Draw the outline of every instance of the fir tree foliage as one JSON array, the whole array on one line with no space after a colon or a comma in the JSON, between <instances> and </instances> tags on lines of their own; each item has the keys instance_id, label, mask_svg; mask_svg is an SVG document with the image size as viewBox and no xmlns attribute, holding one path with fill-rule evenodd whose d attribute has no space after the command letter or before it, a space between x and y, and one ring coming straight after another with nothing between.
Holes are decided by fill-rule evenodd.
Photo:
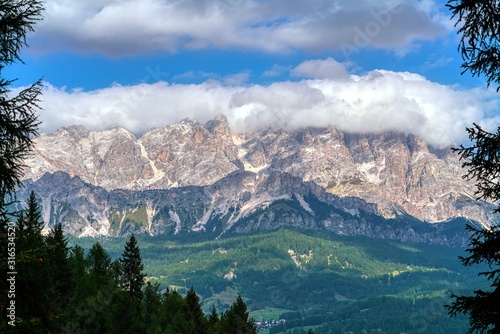
<instances>
[{"instance_id":1,"label":"fir tree foliage","mask_svg":"<svg viewBox=\"0 0 500 334\"><path fill-rule=\"evenodd\" d=\"M41 211L39 207L35 193L32 190L26 202L26 208L20 212L17 221L18 240L18 244L22 249L25 244L30 244L32 250L41 247L43 243L42 230L44 226L44 223L41 216Z\"/></svg>"},{"instance_id":2,"label":"fir tree foliage","mask_svg":"<svg viewBox=\"0 0 500 334\"><path fill-rule=\"evenodd\" d=\"M24 160L30 152L32 145L32 138L37 132L39 123L36 114L39 109L37 105L41 91L41 84L39 80L29 87L16 94L10 91L10 86L16 78L10 79L3 77L3 70L8 66L16 62L21 62L20 52L23 47L27 46L26 39L27 34L34 30L35 23L42 19L43 2L36 0L18 0L8 1L0 0L0 7L0 313L5 319L8 300L7 297L9 289L7 282L7 272L12 271L8 266L8 247L11 234L9 228L12 228L12 212L6 208L12 203L15 196L15 188L21 185L21 179L24 166ZM29 300L27 308L33 306ZM29 253L25 250L25 256ZM21 265L23 260L19 259ZM15 249L18 254L19 249Z\"/></svg>"},{"instance_id":3,"label":"fir tree foliage","mask_svg":"<svg viewBox=\"0 0 500 334\"><path fill-rule=\"evenodd\" d=\"M480 199L488 200L492 202L496 202L500 200L500 184L498 181L500 177L500 128L494 133L490 133L482 129L480 125L474 124L474 126L466 129L468 133L472 145L467 147L461 145L453 150L459 154L462 165L468 172L464 177L464 179L476 181L476 185L477 189L475 194ZM500 206L496 208L495 212L500 212Z\"/></svg>"},{"instance_id":4,"label":"fir tree foliage","mask_svg":"<svg viewBox=\"0 0 500 334\"><path fill-rule=\"evenodd\" d=\"M447 4L459 28L458 33L461 37L459 46L464 62L462 66L465 72L469 71L473 76L486 76L488 85L494 83L498 85L497 92L500 87L500 2L488 0L482 1L458 0L449 0ZM490 283L490 291L479 289L471 296L461 296L453 295L454 301L447 307L450 315L464 314L468 315L470 324L469 333L477 332L484 333L500 333L500 226L493 226L486 228L468 225L467 229L472 233L467 251L471 255L459 258L465 266L481 264L486 264L490 270L481 273ZM464 178L476 181L477 188L476 195L479 199L489 200L497 203L500 198L500 128L494 133L487 132L475 123L472 128L467 128L470 140L473 144L469 147L461 146L454 149L459 155L467 171ZM500 213L500 206L494 211Z\"/></svg>"},{"instance_id":5,"label":"fir tree foliage","mask_svg":"<svg viewBox=\"0 0 500 334\"><path fill-rule=\"evenodd\" d=\"M37 132L39 123L37 116L39 97L41 93L41 82L39 81L15 95L11 94L9 87L16 79L7 79L0 76L0 200L4 203L8 196L13 195L15 187L20 185L24 162L32 147L32 138ZM26 35L34 30L34 25L42 19L43 2L36 0L14 0L12 1L0 1L0 74L4 68L15 62L21 62L20 52L23 47L27 46Z\"/></svg>"},{"instance_id":6,"label":"fir tree foliage","mask_svg":"<svg viewBox=\"0 0 500 334\"><path fill-rule=\"evenodd\" d=\"M226 334L252 334L256 333L256 328L254 324L254 319L250 318L249 320L249 313L245 304L241 296L238 296L236 300L229 309L225 312L221 318L220 323L221 333Z\"/></svg>"},{"instance_id":7,"label":"fir tree foliage","mask_svg":"<svg viewBox=\"0 0 500 334\"><path fill-rule=\"evenodd\" d=\"M5 316L0 319L0 332L27 333L74 333L91 334L95 333L138 334L146 333L189 334L255 333L254 320L249 318L246 306L240 296L230 308L220 316L214 308L211 314L205 315L200 304L200 298L192 287L184 296L167 288L163 294L158 283L145 283L138 242L133 235L126 241L121 261L112 261L106 250L97 242L87 251L77 245L68 250L66 238L60 224L55 225L46 237L41 234L41 222L35 219L33 223L24 222L24 226L33 226L38 228L32 234L40 237L41 243L36 249L34 243L25 243L18 257L24 259L19 268L18 285L18 298L23 300L22 306L17 309L15 328L8 325ZM22 217L39 217L36 213L28 211L39 209L37 205L30 205L26 203L27 211ZM136 277L135 283L123 284L123 277ZM140 294L124 287L133 286L137 283ZM126 266L132 262L134 270Z\"/></svg>"},{"instance_id":8,"label":"fir tree foliage","mask_svg":"<svg viewBox=\"0 0 500 334\"><path fill-rule=\"evenodd\" d=\"M16 298L23 301L19 306L16 313L18 319L22 319L18 327L36 332L40 326L49 327L49 309L51 293L49 286L46 281L40 280L40 277L46 277L52 273L48 270L47 263L48 253L45 240L42 234L43 223L35 195L32 191L26 203L26 209L20 213L17 222L18 230L17 228L16 258L17 271L16 282L17 291Z\"/></svg>"},{"instance_id":9,"label":"fir tree foliage","mask_svg":"<svg viewBox=\"0 0 500 334\"><path fill-rule=\"evenodd\" d=\"M188 320L192 328L192 332L195 334L207 334L207 320L200 305L200 300L193 287L187 293L185 298L186 302L187 310Z\"/></svg>"},{"instance_id":10,"label":"fir tree foliage","mask_svg":"<svg viewBox=\"0 0 500 334\"><path fill-rule=\"evenodd\" d=\"M89 251L89 253L87 256L87 260L91 275L96 277L97 281L108 275L112 263L111 258L104 249L99 242L96 242Z\"/></svg>"},{"instance_id":11,"label":"fir tree foliage","mask_svg":"<svg viewBox=\"0 0 500 334\"><path fill-rule=\"evenodd\" d=\"M491 229L479 229L469 225L467 228L472 234L469 247L466 251L472 255L465 257L460 257L460 259L465 266L469 266L484 263L488 265L489 271L480 272L480 275L485 276L491 283L490 285L491 291L480 290L474 291L474 296L463 296L451 295L456 300L448 307L450 315L454 316L460 313L469 315L470 328L469 333L475 332L486 333L500 333L500 226L496 226Z\"/></svg>"},{"instance_id":12,"label":"fir tree foliage","mask_svg":"<svg viewBox=\"0 0 500 334\"><path fill-rule=\"evenodd\" d=\"M120 259L121 267L121 286L123 290L128 292L133 298L142 299L142 287L144 283L145 274L143 272L144 267L142 261L139 248L135 236L132 234L126 243L124 251Z\"/></svg>"},{"instance_id":13,"label":"fir tree foliage","mask_svg":"<svg viewBox=\"0 0 500 334\"><path fill-rule=\"evenodd\" d=\"M452 14L452 19L456 19L455 26L459 26L458 34L462 36L458 47L464 61L462 65L463 73L468 71L474 76L486 76L489 86L491 83L500 84L500 33L500 5L499 1L487 0L476 1L472 0L449 0L447 6L450 10ZM500 87L498 85L497 92Z\"/></svg>"}]
</instances>

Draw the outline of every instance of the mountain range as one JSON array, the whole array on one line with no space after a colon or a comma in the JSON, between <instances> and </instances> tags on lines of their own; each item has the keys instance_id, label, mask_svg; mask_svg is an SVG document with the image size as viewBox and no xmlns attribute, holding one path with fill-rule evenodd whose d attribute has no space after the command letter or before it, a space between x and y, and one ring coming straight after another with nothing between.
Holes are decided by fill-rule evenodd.
<instances>
[{"instance_id":1,"label":"mountain range","mask_svg":"<svg viewBox=\"0 0 500 334\"><path fill-rule=\"evenodd\" d=\"M449 149L432 148L420 137L395 131L374 134L345 133L333 128L311 128L288 130L271 128L247 133L233 133L226 118L222 115L204 124L190 118L161 128L151 129L139 138L121 127L103 131L90 131L81 125L62 128L51 134L42 134L34 139L34 152L26 162L24 187L18 191L19 198L23 200L32 189L39 197L47 227L61 221L66 231L77 236L121 236L129 233L168 234L196 233L216 238L228 233L245 233L262 230L272 230L283 226L304 229L322 229L345 235L361 235L405 241L450 244L463 244L467 237L463 231L464 222L470 221L487 226L495 221L492 204L476 200L474 183L461 178L465 173L457 155Z\"/></svg>"}]
</instances>

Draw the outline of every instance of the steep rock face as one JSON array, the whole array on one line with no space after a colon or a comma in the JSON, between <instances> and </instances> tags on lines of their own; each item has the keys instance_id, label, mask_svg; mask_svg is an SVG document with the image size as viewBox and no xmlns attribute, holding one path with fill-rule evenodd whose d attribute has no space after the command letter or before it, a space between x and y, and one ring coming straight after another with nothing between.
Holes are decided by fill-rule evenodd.
<instances>
[{"instance_id":1,"label":"steep rock face","mask_svg":"<svg viewBox=\"0 0 500 334\"><path fill-rule=\"evenodd\" d=\"M133 135L124 129L118 128L100 132L90 132L82 126L73 126L65 128L61 128L55 134L43 134L36 138L34 153L26 162L29 167L26 176L36 179L46 172L64 171L71 175L77 175L87 182L109 188L132 188L137 180L148 179L153 176L153 171L147 159L141 155L141 149Z\"/></svg>"},{"instance_id":2,"label":"steep rock face","mask_svg":"<svg viewBox=\"0 0 500 334\"><path fill-rule=\"evenodd\" d=\"M377 213L387 218L395 218L403 214L408 214L420 220L433 223L461 217L487 224L495 220L488 205L474 200L474 185L460 178L464 174L457 156L449 150L436 150L429 147L421 138L396 132L388 132L377 134L349 134L330 128L321 129L313 128L290 131L268 129L252 133L231 133L226 117L220 116L204 125L194 120L185 120L180 123L150 130L139 139L121 128L100 132L91 132L80 126L63 128L52 134L44 134L35 139L35 153L27 162L29 168L26 172L26 177L36 181L46 172L62 171L93 185L111 191L116 189L137 190L169 189L192 186L211 186L238 171L252 172L264 179L274 173L286 173L305 182L313 182L328 193L343 197L357 197L376 205ZM256 182L249 180L248 186Z\"/></svg>"},{"instance_id":3,"label":"steep rock face","mask_svg":"<svg viewBox=\"0 0 500 334\"><path fill-rule=\"evenodd\" d=\"M239 168L233 163L237 158L236 150L232 142L227 121L224 117L220 120L214 120L205 127L196 121L185 120L178 124L152 130L147 133L139 140L139 144L144 150L145 154L151 162L152 168L156 171L154 180L149 180L145 185L151 188L168 188L189 185L204 185L213 183Z\"/></svg>"},{"instance_id":4,"label":"steep rock face","mask_svg":"<svg viewBox=\"0 0 500 334\"><path fill-rule=\"evenodd\" d=\"M444 221L453 217L465 217L486 223L494 219L490 212L479 208L473 197L474 185L462 179L463 170L457 156L449 150L433 153L422 139L415 136L394 132L378 134L346 134L333 129L306 129L291 133L284 132L278 133L264 131L257 135L252 134L244 136L240 150L246 153L240 156L247 170L260 170L264 169L287 172L306 181L312 181L325 188L328 192L341 196L356 196L378 205L379 213L389 218L401 212L405 212L425 221L432 222Z\"/></svg>"},{"instance_id":5,"label":"steep rock face","mask_svg":"<svg viewBox=\"0 0 500 334\"><path fill-rule=\"evenodd\" d=\"M26 199L33 190L42 201L43 210L42 214L48 227L60 222L66 231L77 236L121 236L133 233L146 233L150 235L196 233L202 238L215 238L228 233L246 233L260 230L272 230L282 227L329 231L342 235L358 235L411 242L421 242L456 245L464 245L468 239L463 228L463 222L459 223L460 229L449 228L450 222L444 226L420 222L409 216L401 216L396 219L385 219L377 215L377 206L355 197L341 197L328 193L321 187L312 182L305 182L289 174L276 172L263 174L241 171L237 171L208 186L191 186L160 190L108 190L90 184L62 172L48 173L34 182L26 182L26 187L17 193L21 200Z\"/></svg>"}]
</instances>

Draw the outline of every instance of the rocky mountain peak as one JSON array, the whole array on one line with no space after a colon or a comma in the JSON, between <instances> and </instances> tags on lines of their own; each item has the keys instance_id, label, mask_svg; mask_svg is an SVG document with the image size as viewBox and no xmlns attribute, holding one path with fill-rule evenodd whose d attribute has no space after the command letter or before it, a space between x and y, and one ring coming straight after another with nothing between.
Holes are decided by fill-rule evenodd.
<instances>
[{"instance_id":1,"label":"rocky mountain peak","mask_svg":"<svg viewBox=\"0 0 500 334\"><path fill-rule=\"evenodd\" d=\"M423 138L416 136L412 134L409 134L407 138L408 138L408 145L411 155L414 155L420 153L429 153L429 148L427 144L423 139Z\"/></svg>"},{"instance_id":2,"label":"rocky mountain peak","mask_svg":"<svg viewBox=\"0 0 500 334\"><path fill-rule=\"evenodd\" d=\"M90 132L85 126L81 125L73 125L71 126L59 128L56 133L62 136L66 135L70 137L74 138L78 140L82 138L87 137L90 133Z\"/></svg>"},{"instance_id":3,"label":"rocky mountain peak","mask_svg":"<svg viewBox=\"0 0 500 334\"><path fill-rule=\"evenodd\" d=\"M35 153L27 162L26 177L35 181L47 172L62 171L71 176L78 176L84 181L107 190L122 189L135 190L168 189L190 186L210 186L236 172L253 173L263 179L274 173L286 173L304 182L312 182L329 193L342 197L357 197L376 205L378 213L388 218L393 218L403 212L426 222L439 222L460 216L486 223L492 219L492 215L474 203L474 185L460 178L463 173L458 157L447 151L430 149L423 139L411 134L407 135L396 131L374 134L345 133L333 128L310 128L293 131L267 129L248 133L232 133L226 117L221 115L203 125L195 120L189 119L160 128L151 129L138 140L127 130L117 128L105 131L89 131L80 125L61 129L52 134L43 134L35 139ZM282 183L274 183L274 187L281 187Z\"/></svg>"},{"instance_id":4,"label":"rocky mountain peak","mask_svg":"<svg viewBox=\"0 0 500 334\"><path fill-rule=\"evenodd\" d=\"M230 137L231 135L231 131L229 125L229 123L225 115L221 114L220 114L213 119L208 121L205 125L205 127L208 131L216 136L225 137Z\"/></svg>"}]
</instances>

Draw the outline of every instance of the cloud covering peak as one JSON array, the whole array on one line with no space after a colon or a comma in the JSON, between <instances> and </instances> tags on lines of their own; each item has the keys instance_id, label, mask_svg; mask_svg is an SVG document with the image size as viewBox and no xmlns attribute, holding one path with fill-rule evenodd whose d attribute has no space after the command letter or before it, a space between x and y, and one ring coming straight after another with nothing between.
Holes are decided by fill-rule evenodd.
<instances>
[{"instance_id":1,"label":"cloud covering peak","mask_svg":"<svg viewBox=\"0 0 500 334\"><path fill-rule=\"evenodd\" d=\"M205 122L222 113L226 115L233 130L238 132L253 131L267 127L290 129L331 126L349 132L374 133L391 130L397 130L422 136L429 144L439 147L454 145L466 139L465 127L475 122L491 128L499 124L499 119L490 116L490 112L498 108L498 100L492 91L477 89L467 90L434 83L415 73L376 70L360 75L350 74L346 66L328 58L323 60L312 60L304 62L290 71L295 75L306 78L295 81L280 81L269 85L231 86L211 80L198 84L171 84L164 82L126 86L116 85L108 88L91 91L69 90L47 85L44 91L41 132L51 132L63 125L82 124L92 130L102 130L117 126L121 126L139 135L151 128L178 122L187 117Z\"/></svg>"}]
</instances>

